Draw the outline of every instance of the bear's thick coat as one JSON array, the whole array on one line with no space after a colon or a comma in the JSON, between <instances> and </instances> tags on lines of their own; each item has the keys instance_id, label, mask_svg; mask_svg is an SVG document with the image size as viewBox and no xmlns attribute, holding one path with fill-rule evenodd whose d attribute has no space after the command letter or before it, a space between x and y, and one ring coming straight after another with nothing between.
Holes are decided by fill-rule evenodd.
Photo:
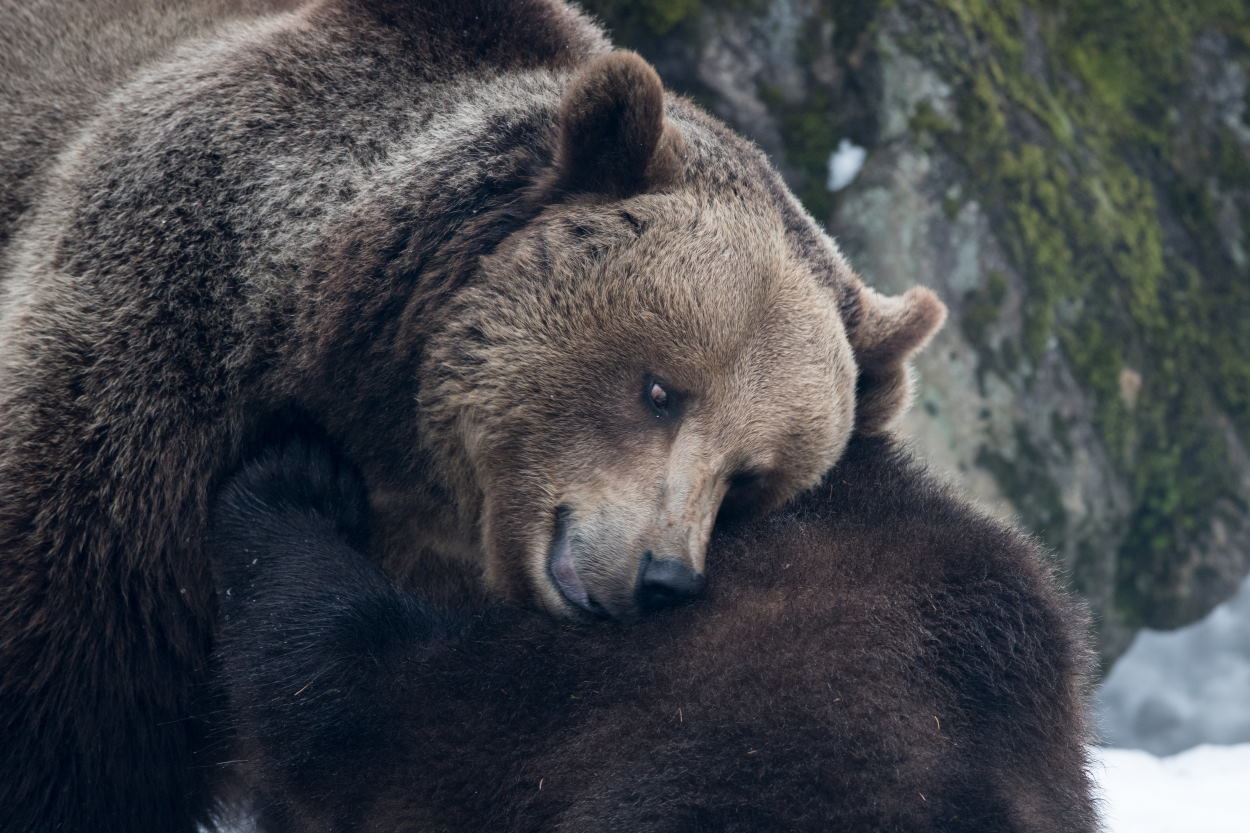
<instances>
[{"instance_id":1,"label":"bear's thick coat","mask_svg":"<svg viewBox=\"0 0 1250 833\"><path fill-rule=\"evenodd\" d=\"M562 614L631 615L643 603L699 587L707 538L721 500L771 505L818 481L853 431L876 432L906 403L906 360L942 319L942 306L925 290L885 299L866 288L756 150L688 103L664 93L653 70L634 54L616 52L583 14L554 0L316 0L303 4L233 0L0 0L0 628L0 829L188 833L209 806L216 770L206 750L216 721L211 648L216 605L202 552L208 495L280 414L299 412L323 426L362 472L369 492L372 557L432 592L467 575L470 584Z\"/></svg>"},{"instance_id":2,"label":"bear's thick coat","mask_svg":"<svg viewBox=\"0 0 1250 833\"><path fill-rule=\"evenodd\" d=\"M363 499L349 472L309 446L296 444L251 466L226 490L211 538L224 600L223 661L240 741L238 752L265 831L496 831L500 833L923 833L1087 833L1097 828L1086 767L1085 682L1090 660L1081 610L1056 586L1050 558L1029 539L974 510L886 440L857 440L820 487L771 517L717 531L709 554L718 573L706 599L629 626L572 625L514 609L446 610L402 591L361 555Z\"/></svg>"}]
</instances>

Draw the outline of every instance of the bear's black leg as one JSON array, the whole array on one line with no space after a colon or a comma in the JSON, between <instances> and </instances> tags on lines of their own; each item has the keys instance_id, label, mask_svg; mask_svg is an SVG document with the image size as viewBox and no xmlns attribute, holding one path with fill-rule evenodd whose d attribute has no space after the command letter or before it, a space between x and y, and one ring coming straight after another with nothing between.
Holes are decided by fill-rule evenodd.
<instances>
[{"instance_id":1,"label":"bear's black leg","mask_svg":"<svg viewBox=\"0 0 1250 833\"><path fill-rule=\"evenodd\" d=\"M259 820L266 830L299 829L311 821L308 812L327 815L317 821L349 824L355 814L351 794L333 785L333 773L351 769L353 759L374 760L393 739L386 703L400 673L420 660L421 651L449 630L450 622L410 595L401 593L364 554L366 505L363 487L355 473L317 441L302 437L287 441L250 464L225 485L215 505L209 541L221 613L219 660L230 702L243 774L255 796Z\"/></svg>"}]
</instances>

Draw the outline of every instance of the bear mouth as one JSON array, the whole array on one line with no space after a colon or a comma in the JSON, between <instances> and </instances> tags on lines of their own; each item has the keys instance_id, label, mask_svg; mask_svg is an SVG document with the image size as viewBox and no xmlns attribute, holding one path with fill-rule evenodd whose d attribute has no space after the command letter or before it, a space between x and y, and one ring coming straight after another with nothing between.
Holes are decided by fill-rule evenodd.
<instances>
[{"instance_id":1,"label":"bear mouth","mask_svg":"<svg viewBox=\"0 0 1250 833\"><path fill-rule=\"evenodd\" d=\"M564 599L577 610L596 616L601 615L602 609L589 595L576 567L571 544L572 508L566 505L562 505L556 508L553 533L548 558L548 574L553 585L557 588Z\"/></svg>"}]
</instances>

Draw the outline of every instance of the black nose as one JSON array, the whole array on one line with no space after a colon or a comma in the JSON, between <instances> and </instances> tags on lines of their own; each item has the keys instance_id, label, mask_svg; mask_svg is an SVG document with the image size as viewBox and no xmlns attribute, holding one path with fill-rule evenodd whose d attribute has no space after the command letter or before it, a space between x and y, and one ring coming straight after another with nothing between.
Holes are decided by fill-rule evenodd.
<instances>
[{"instance_id":1,"label":"black nose","mask_svg":"<svg viewBox=\"0 0 1250 833\"><path fill-rule=\"evenodd\" d=\"M704 589L705 577L680 559L669 557L655 558L649 550L644 554L640 571L636 595L638 606L645 610L653 610L682 603L695 597Z\"/></svg>"}]
</instances>

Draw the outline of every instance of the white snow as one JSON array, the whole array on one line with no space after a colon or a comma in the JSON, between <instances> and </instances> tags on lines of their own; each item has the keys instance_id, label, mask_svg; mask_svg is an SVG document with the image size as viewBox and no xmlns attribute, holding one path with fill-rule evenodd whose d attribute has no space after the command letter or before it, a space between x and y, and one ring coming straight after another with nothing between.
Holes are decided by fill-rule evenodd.
<instances>
[{"instance_id":1,"label":"white snow","mask_svg":"<svg viewBox=\"0 0 1250 833\"><path fill-rule=\"evenodd\" d=\"M848 139L842 139L839 143L837 149L831 153L828 163L828 172L827 187L833 193L846 187L856 178L864 164L867 153L866 149L853 143Z\"/></svg>"},{"instance_id":2,"label":"white snow","mask_svg":"<svg viewBox=\"0 0 1250 833\"><path fill-rule=\"evenodd\" d=\"M1094 750L1093 775L1098 782L1106 833L1250 833L1250 805L1246 800L1250 785L1250 743L1233 746L1200 746L1175 756L1159 758L1141 750L1106 748Z\"/></svg>"}]
</instances>

